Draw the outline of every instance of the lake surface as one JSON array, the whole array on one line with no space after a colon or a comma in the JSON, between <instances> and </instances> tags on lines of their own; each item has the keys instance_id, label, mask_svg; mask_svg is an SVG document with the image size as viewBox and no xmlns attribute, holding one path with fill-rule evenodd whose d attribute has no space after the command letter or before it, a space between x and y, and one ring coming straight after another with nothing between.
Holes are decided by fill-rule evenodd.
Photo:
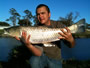
<instances>
[{"instance_id":1,"label":"lake surface","mask_svg":"<svg viewBox=\"0 0 90 68\"><path fill-rule=\"evenodd\" d=\"M65 45L62 43L63 44L62 47L62 58L64 59L68 59L72 58L80 60L90 60L90 38L82 38L80 39L74 39L76 40L76 44L74 48L69 48ZM0 38L0 61L8 61L8 58L9 54L13 48L17 45L17 46L20 45L21 45L21 43L13 38Z\"/></svg>"},{"instance_id":2,"label":"lake surface","mask_svg":"<svg viewBox=\"0 0 90 68\"><path fill-rule=\"evenodd\" d=\"M76 43L75 47L73 48L69 48L65 45L62 45L62 57L65 59L73 58L79 60L90 60L90 38L83 38L79 39L75 39Z\"/></svg>"}]
</instances>

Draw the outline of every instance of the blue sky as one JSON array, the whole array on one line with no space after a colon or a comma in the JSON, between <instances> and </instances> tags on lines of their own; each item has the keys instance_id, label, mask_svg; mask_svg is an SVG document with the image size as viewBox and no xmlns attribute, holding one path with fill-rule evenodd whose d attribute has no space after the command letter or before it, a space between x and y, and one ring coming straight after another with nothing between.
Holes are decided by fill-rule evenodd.
<instances>
[{"instance_id":1,"label":"blue sky","mask_svg":"<svg viewBox=\"0 0 90 68\"><path fill-rule=\"evenodd\" d=\"M0 21L4 21L11 16L9 12L10 9L12 8L16 9L17 12L22 16L24 16L25 15L23 11L27 9L31 11L33 15L35 15L35 11L36 7L38 4L43 4L41 3L48 5L50 9L51 13L51 19L56 20L58 20L60 16L61 17L65 17L68 13L73 12L75 17L76 12L80 13L79 14L79 17L74 21L77 21L83 18L85 18L87 23L89 23L90 25L90 0L0 0ZM10 23L9 21L8 23Z\"/></svg>"}]
</instances>

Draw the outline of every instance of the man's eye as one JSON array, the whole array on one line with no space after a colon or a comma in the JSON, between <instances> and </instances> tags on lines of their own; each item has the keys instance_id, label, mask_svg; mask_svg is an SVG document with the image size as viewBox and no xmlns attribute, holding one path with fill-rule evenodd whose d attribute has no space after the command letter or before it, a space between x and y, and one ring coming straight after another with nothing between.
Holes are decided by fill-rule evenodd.
<instances>
[{"instance_id":1,"label":"man's eye","mask_svg":"<svg viewBox=\"0 0 90 68\"><path fill-rule=\"evenodd\" d=\"M44 12L40 14L46 14Z\"/></svg>"}]
</instances>

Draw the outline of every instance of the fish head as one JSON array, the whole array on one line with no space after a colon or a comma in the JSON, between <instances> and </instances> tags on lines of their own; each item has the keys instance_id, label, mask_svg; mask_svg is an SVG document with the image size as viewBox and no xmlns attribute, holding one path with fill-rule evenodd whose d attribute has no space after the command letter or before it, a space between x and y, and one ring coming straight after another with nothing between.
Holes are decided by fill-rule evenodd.
<instances>
[{"instance_id":1,"label":"fish head","mask_svg":"<svg viewBox=\"0 0 90 68\"><path fill-rule=\"evenodd\" d=\"M19 38L20 33L18 28L6 28L5 27L4 32L5 35L14 36L18 36Z\"/></svg>"},{"instance_id":2,"label":"fish head","mask_svg":"<svg viewBox=\"0 0 90 68\"><path fill-rule=\"evenodd\" d=\"M4 34L10 35L9 34L9 29L8 28L4 28Z\"/></svg>"}]
</instances>

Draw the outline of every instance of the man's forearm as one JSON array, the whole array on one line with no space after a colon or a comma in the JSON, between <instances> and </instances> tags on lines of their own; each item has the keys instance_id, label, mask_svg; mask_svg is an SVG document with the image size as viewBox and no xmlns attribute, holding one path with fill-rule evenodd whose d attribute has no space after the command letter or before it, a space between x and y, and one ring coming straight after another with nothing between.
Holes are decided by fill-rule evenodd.
<instances>
[{"instance_id":1,"label":"man's forearm","mask_svg":"<svg viewBox=\"0 0 90 68\"><path fill-rule=\"evenodd\" d=\"M64 44L66 44L69 48L73 48L75 45L75 40L74 40L70 42L66 41L68 40L63 40Z\"/></svg>"},{"instance_id":2,"label":"man's forearm","mask_svg":"<svg viewBox=\"0 0 90 68\"><path fill-rule=\"evenodd\" d=\"M75 45L75 40L74 40L70 43L70 45L71 43L70 48L73 48Z\"/></svg>"},{"instance_id":3,"label":"man's forearm","mask_svg":"<svg viewBox=\"0 0 90 68\"><path fill-rule=\"evenodd\" d=\"M41 56L42 55L42 51L38 48L34 46L31 44L27 45L26 45L31 52L36 56Z\"/></svg>"}]
</instances>

